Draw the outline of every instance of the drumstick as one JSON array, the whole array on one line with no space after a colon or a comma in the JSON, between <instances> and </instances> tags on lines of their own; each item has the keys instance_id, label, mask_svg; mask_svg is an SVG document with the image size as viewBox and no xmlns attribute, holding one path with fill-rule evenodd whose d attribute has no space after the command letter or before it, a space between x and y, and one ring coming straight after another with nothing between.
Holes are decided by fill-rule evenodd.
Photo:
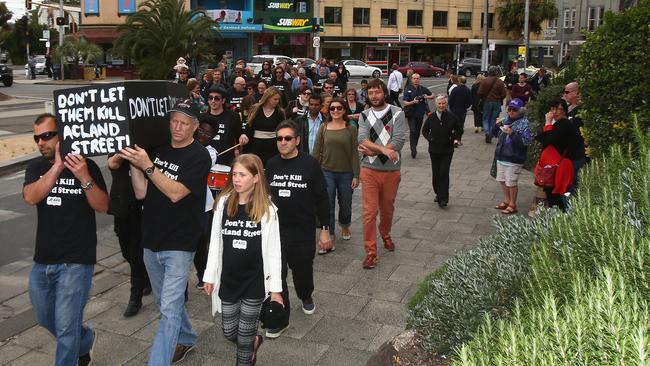
<instances>
[{"instance_id":1,"label":"drumstick","mask_svg":"<svg viewBox=\"0 0 650 366\"><path fill-rule=\"evenodd\" d=\"M217 154L217 156L219 156L228 152L240 146L242 144L237 144Z\"/></svg>"}]
</instances>

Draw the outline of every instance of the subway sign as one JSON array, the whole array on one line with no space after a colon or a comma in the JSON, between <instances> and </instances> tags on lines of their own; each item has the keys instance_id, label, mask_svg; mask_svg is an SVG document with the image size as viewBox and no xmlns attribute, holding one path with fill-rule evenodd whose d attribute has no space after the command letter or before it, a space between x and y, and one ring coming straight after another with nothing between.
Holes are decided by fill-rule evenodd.
<instances>
[{"instance_id":1,"label":"subway sign","mask_svg":"<svg viewBox=\"0 0 650 366\"><path fill-rule=\"evenodd\" d=\"M289 11L293 10L294 4L295 3L291 0L287 1L288 0L267 0L267 10L289 10Z\"/></svg>"},{"instance_id":2,"label":"subway sign","mask_svg":"<svg viewBox=\"0 0 650 366\"><path fill-rule=\"evenodd\" d=\"M272 31L287 32L312 32L312 25L316 23L314 23L314 19L310 18L272 18L267 22L265 22L264 26L264 30Z\"/></svg>"}]
</instances>

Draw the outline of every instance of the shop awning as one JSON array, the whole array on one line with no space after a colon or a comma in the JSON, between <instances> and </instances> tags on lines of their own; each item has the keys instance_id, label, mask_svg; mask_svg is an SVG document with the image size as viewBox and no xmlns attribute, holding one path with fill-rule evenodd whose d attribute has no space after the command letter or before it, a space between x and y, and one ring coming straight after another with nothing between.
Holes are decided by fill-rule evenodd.
<instances>
[{"instance_id":1,"label":"shop awning","mask_svg":"<svg viewBox=\"0 0 650 366\"><path fill-rule=\"evenodd\" d=\"M79 31L70 35L77 40L81 35L90 42L98 44L108 44L112 43L118 37L119 33L115 26L107 26L103 27L80 27Z\"/></svg>"}]
</instances>

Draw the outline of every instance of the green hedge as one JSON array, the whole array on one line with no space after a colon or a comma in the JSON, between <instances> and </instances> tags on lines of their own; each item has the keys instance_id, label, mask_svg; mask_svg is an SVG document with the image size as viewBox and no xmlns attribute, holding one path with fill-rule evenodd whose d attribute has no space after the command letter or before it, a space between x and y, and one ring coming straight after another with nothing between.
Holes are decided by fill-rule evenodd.
<instances>
[{"instance_id":1,"label":"green hedge","mask_svg":"<svg viewBox=\"0 0 650 366\"><path fill-rule=\"evenodd\" d=\"M650 39L650 0L640 0L638 6L619 13L606 12L603 25L594 32L587 35L586 43L581 46L577 65L582 103L581 116L585 124L584 134L588 145L587 153L592 156L606 155L611 145L615 143L625 146L634 141L632 114L638 115L640 127L644 130L650 129L650 105L647 100L650 95Z\"/></svg>"},{"instance_id":2,"label":"green hedge","mask_svg":"<svg viewBox=\"0 0 650 366\"><path fill-rule=\"evenodd\" d=\"M495 218L496 234L481 239L476 249L461 253L447 261L445 267L431 274L421 285L417 293L410 301L407 314L407 327L417 329L424 339L424 345L429 351L441 354L450 354L453 348L468 340L483 322L484 314L496 319L510 316L514 298L519 295L530 273L529 252L531 243L545 232L550 218L558 214L556 211L544 210L532 220L523 216L501 217Z\"/></svg>"},{"instance_id":3,"label":"green hedge","mask_svg":"<svg viewBox=\"0 0 650 366\"><path fill-rule=\"evenodd\" d=\"M522 291L522 295L511 319L494 321L488 317L472 341L457 349L456 365L588 365L650 365L650 326L648 314L650 307L650 233L649 228L650 138L644 137L637 140L638 151L633 152L613 147L607 158L593 161L583 176L583 184L569 214L551 217L546 234L539 237L531 249L531 264L530 279Z\"/></svg>"}]
</instances>

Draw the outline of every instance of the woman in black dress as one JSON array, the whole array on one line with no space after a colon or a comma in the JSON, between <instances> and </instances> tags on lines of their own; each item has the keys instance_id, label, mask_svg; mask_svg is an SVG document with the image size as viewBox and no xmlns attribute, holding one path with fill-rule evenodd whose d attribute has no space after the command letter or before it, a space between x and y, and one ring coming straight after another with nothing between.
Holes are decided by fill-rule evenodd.
<instances>
[{"instance_id":1,"label":"woman in black dress","mask_svg":"<svg viewBox=\"0 0 650 366\"><path fill-rule=\"evenodd\" d=\"M240 138L240 144L245 146L244 151L259 156L265 166L269 158L270 158L278 153L277 146L275 139L275 130L278 124L286 118L280 104L281 94L277 88L273 87L269 87L264 93L258 103L254 105L248 117L245 132Z\"/></svg>"}]
</instances>

